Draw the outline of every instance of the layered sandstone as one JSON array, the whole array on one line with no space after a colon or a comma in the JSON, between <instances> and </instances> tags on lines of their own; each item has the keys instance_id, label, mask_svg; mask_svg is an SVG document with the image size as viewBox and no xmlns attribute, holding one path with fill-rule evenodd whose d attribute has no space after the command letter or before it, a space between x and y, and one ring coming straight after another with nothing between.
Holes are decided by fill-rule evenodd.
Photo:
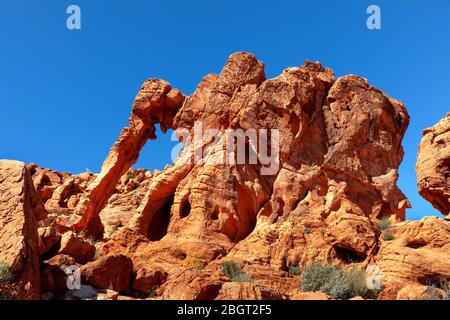
<instances>
[{"instance_id":1,"label":"layered sandstone","mask_svg":"<svg viewBox=\"0 0 450 320\"><path fill-rule=\"evenodd\" d=\"M370 85L366 79L353 75L335 79L333 71L317 62L305 62L304 66L288 68L275 78L266 79L263 63L248 53L235 53L229 58L220 74L207 75L192 95L186 96L163 80L151 79L144 82L133 104L128 127L124 129L110 151L98 175L88 173L73 175L41 168L33 164L28 167L37 190L37 196L30 191L20 195L44 202L48 216L37 224L31 220L27 223L36 241L28 246L41 256L42 292L47 297L122 299L129 298L180 299L332 299L327 294L300 292L298 271L313 261L322 261L348 269L366 269L381 277L384 289L381 298L392 299L424 296L423 287L450 279L449 256L450 228L447 221L436 218L404 223L409 202L397 187L398 169L403 157L402 140L409 123L409 116L403 104ZM437 126L427 131L420 148L418 164L419 190L445 211L446 194L445 151L445 120ZM160 172L132 168L144 144L155 139L155 127L158 123L163 131L174 129L185 146L175 162ZM80 266L84 285L79 291L67 291L64 287L65 269L69 266ZM240 266L243 277L237 282L223 273L222 264L231 261ZM390 239L380 227L380 219L391 218ZM24 215L39 209L23 210ZM239 155L240 146L248 151ZM213 128L217 135L208 135ZM204 139L196 139L199 132Z\"/></svg>"}]
</instances>

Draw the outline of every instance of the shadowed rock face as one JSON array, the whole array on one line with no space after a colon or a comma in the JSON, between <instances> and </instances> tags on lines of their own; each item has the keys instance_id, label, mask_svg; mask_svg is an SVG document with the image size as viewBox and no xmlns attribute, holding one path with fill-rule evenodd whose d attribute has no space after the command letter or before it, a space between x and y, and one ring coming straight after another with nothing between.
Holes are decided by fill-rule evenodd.
<instances>
[{"instance_id":1,"label":"shadowed rock face","mask_svg":"<svg viewBox=\"0 0 450 320\"><path fill-rule=\"evenodd\" d=\"M417 180L419 193L427 200L438 210L445 216L449 215L450 211L450 158L450 114L448 114L434 126L423 131L423 137L419 146L418 157L416 166Z\"/></svg>"},{"instance_id":2,"label":"shadowed rock face","mask_svg":"<svg viewBox=\"0 0 450 320\"><path fill-rule=\"evenodd\" d=\"M123 260L131 259L134 270L131 281L119 289L129 288L139 298L151 292L163 299L281 299L314 297L299 292L298 277L290 276L290 270L317 260L324 261L350 269L378 263L389 291L385 296L395 298L403 281L409 285L424 284L424 278L437 274L446 278L445 263L434 263L437 253L448 254L444 240L450 237L442 231L437 240L430 236L434 229L448 229L447 221L428 220L409 224L403 222L409 202L397 187L398 171L403 155L401 143L409 122L409 117L404 105L369 85L367 80L352 74L335 80L333 71L317 62L306 62L303 66L289 68L273 79L266 79L263 63L248 53L235 53L229 58L220 74L206 76L192 95L186 96L165 81L153 79L145 81L134 102L128 128L123 129L98 175L84 174L76 176L44 170L34 165L30 167L39 194L50 214L39 225L85 243L100 239L89 247L96 247L96 260L84 267L102 273L109 257L121 256ZM164 130L175 129L185 146L174 164L153 173L140 169L131 169L146 141L154 139L156 123ZM220 271L222 261L236 261L253 283L234 284ZM218 161L228 157L230 133L240 131L243 139L231 140L231 150L239 156L240 143L249 150L243 157L244 163ZM384 240L377 222L384 217L390 217L395 240ZM46 259L64 249L60 241L44 249ZM267 134L269 159L260 154L263 134ZM111 274L99 274L100 282L90 277L90 284L109 282ZM214 128L217 134L198 141L195 134L206 135ZM402 266L412 251L416 260ZM426 244L419 248L410 248L410 241ZM427 259L427 265L419 270L419 258ZM398 261L393 258L397 252L406 258ZM42 229L41 243L46 243L46 232Z\"/></svg>"}]
</instances>

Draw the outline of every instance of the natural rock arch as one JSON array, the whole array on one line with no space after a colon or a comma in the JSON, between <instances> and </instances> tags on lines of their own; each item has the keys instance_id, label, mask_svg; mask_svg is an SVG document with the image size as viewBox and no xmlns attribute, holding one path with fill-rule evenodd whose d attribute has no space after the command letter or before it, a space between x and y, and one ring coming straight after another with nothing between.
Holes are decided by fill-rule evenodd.
<instances>
[{"instance_id":1,"label":"natural rock arch","mask_svg":"<svg viewBox=\"0 0 450 320\"><path fill-rule=\"evenodd\" d=\"M129 119L129 127L123 129L118 139L112 147L103 165L100 173L90 185L86 193L80 201L75 210L75 214L81 218L73 224L74 230L83 231L92 236L100 236L104 230L99 216L123 174L128 171L137 160L140 152L148 139L152 140L156 139L155 132L155 124L159 124L163 132L172 127L173 119L186 97L177 89L173 89L168 82L156 79L149 79L144 82L134 102Z\"/></svg>"}]
</instances>

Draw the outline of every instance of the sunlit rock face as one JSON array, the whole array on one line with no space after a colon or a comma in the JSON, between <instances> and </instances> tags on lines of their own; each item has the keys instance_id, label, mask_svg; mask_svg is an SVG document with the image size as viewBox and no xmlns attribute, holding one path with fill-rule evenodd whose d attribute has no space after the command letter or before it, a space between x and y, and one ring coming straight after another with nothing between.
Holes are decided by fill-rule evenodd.
<instances>
[{"instance_id":1,"label":"sunlit rock face","mask_svg":"<svg viewBox=\"0 0 450 320\"><path fill-rule=\"evenodd\" d=\"M423 137L419 146L418 157L416 166L417 178L419 193L444 215L447 216L450 214L450 149L450 112L434 126L423 131Z\"/></svg>"},{"instance_id":2,"label":"sunlit rock face","mask_svg":"<svg viewBox=\"0 0 450 320\"><path fill-rule=\"evenodd\" d=\"M42 169L34 165L31 169L39 195L49 213L48 217L39 223L40 228L52 227L59 236L72 232L74 237L93 244L96 249L94 261L89 266L104 265L96 260L112 256L129 257L133 265L132 281L127 286L129 295L140 299L150 294L161 299L285 299L315 296L299 292L299 278L291 273L295 268L301 269L312 261L322 261L349 269L356 267L364 269L378 262L395 299L399 280L407 277L409 285L422 281L405 271L397 277L392 274L398 267L384 258L397 249L406 251L404 242L384 240L379 225L380 218L389 218L400 239L409 232L410 225L402 225L409 202L397 187L398 169L403 157L402 140L409 123L409 117L404 105L369 84L366 79L351 74L335 80L333 71L317 62L306 62L302 66L289 68L273 79L266 79L263 63L250 53L234 53L229 58L219 75L206 75L192 95L186 96L163 80L152 79L145 81L134 102L128 127L123 130L107 157L99 174L69 175ZM177 159L163 170L151 173L143 169L131 169L145 143L155 139L155 126L175 130L184 147ZM252 283L235 284L220 270L223 261L235 261ZM45 260L58 253L60 244L51 242L45 249ZM48 243L47 229L41 229L41 243ZM413 227L426 233L429 223ZM157 140L148 145L158 153ZM96 280L90 277L89 284L104 283Z\"/></svg>"}]
</instances>

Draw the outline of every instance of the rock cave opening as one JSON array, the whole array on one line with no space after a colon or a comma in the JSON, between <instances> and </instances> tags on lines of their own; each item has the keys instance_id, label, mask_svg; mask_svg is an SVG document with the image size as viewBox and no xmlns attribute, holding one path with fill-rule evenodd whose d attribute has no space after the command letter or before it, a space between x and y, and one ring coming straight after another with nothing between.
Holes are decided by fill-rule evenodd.
<instances>
[{"instance_id":1,"label":"rock cave opening","mask_svg":"<svg viewBox=\"0 0 450 320\"><path fill-rule=\"evenodd\" d=\"M170 220L170 213L174 200L174 195L171 195L166 201L161 207L161 208L156 211L149 225L147 232L147 238L151 241L158 241L162 239L167 233Z\"/></svg>"},{"instance_id":2,"label":"rock cave opening","mask_svg":"<svg viewBox=\"0 0 450 320\"><path fill-rule=\"evenodd\" d=\"M334 248L337 258L346 264L360 263L364 261L366 258L365 254L364 256L351 249L337 246L332 247Z\"/></svg>"},{"instance_id":3,"label":"rock cave opening","mask_svg":"<svg viewBox=\"0 0 450 320\"><path fill-rule=\"evenodd\" d=\"M180 216L182 219L187 217L190 213L191 209L191 205L190 202L188 198L187 197L181 205L180 208Z\"/></svg>"}]
</instances>

